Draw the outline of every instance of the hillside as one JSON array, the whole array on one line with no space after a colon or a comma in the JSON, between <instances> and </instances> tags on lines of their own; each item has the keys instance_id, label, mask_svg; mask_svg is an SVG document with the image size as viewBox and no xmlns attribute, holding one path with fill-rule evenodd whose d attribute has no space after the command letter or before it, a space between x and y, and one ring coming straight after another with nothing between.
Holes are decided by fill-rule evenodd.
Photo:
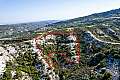
<instances>
[{"instance_id":1,"label":"hillside","mask_svg":"<svg viewBox=\"0 0 120 80\"><path fill-rule=\"evenodd\" d=\"M118 42L120 42L120 8L118 9L113 10L100 13L97 13L82 17L78 17L78 18L68 20L55 23L45 26L48 28L48 27L53 28L58 28L56 29L61 28L72 27L76 28L77 26L77 28L84 27L82 28L88 27L89 29L94 35L100 39L107 41Z\"/></svg>"},{"instance_id":2,"label":"hillside","mask_svg":"<svg viewBox=\"0 0 120 80\"><path fill-rule=\"evenodd\" d=\"M16 24L8 25L1 25L0 30L0 38L1 36L0 43L0 79L3 80L58 80L119 80L120 78L120 26L119 28L120 22L120 9L115 9L117 10L106 11L108 12L98 13L94 14L65 21L58 22L54 21L41 22L29 23Z\"/></svg>"},{"instance_id":3,"label":"hillside","mask_svg":"<svg viewBox=\"0 0 120 80\"><path fill-rule=\"evenodd\" d=\"M58 23L54 23L49 25L51 27L63 27L74 26L78 26L82 27L90 25L88 26L96 26L96 27L100 26L105 27L105 26L109 27L114 26L115 27L119 27L120 23L119 25L120 19L120 8L118 9L117 9L105 12L99 13L97 13L90 15L82 17L80 17L73 19L68 20L59 22Z\"/></svg>"}]
</instances>

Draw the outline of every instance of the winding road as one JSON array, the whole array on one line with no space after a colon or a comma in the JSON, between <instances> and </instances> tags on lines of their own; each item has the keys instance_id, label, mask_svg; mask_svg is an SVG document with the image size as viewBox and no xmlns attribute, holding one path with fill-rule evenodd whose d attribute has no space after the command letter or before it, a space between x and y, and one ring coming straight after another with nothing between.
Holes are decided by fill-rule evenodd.
<instances>
[{"instance_id":1,"label":"winding road","mask_svg":"<svg viewBox=\"0 0 120 80\"><path fill-rule=\"evenodd\" d=\"M120 43L111 42L98 39L98 38L89 31L86 32L89 33L91 37L92 37L96 40L100 42L106 43L109 44L113 44L120 45Z\"/></svg>"}]
</instances>

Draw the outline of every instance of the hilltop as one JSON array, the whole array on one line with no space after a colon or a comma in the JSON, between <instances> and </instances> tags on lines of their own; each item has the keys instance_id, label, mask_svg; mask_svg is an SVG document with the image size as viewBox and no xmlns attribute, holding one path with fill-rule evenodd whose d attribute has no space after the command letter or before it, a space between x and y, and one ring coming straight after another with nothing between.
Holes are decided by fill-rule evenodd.
<instances>
[{"instance_id":1,"label":"hilltop","mask_svg":"<svg viewBox=\"0 0 120 80\"><path fill-rule=\"evenodd\" d=\"M92 14L87 16L80 17L68 20L55 23L49 25L47 26L54 27L64 27L73 26L77 26L82 27L90 25L88 26L94 26L98 27L99 26L104 27L108 26L106 27L113 27L111 26L118 27L119 27L120 23L119 25L120 17L120 8L118 9L112 10L105 12Z\"/></svg>"}]
</instances>

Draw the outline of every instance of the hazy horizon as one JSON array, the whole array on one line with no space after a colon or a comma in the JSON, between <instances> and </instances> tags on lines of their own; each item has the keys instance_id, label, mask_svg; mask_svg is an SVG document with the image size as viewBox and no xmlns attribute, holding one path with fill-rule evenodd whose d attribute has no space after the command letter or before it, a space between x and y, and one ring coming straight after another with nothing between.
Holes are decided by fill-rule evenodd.
<instances>
[{"instance_id":1,"label":"hazy horizon","mask_svg":"<svg viewBox=\"0 0 120 80\"><path fill-rule=\"evenodd\" d=\"M111 0L107 1L103 0L43 0L25 0L0 0L0 12L1 10L0 17L0 24L13 24L17 23L32 22L38 21L53 20L62 20L71 19L79 17L86 16L91 14L98 13L120 8L120 0Z\"/></svg>"}]
</instances>

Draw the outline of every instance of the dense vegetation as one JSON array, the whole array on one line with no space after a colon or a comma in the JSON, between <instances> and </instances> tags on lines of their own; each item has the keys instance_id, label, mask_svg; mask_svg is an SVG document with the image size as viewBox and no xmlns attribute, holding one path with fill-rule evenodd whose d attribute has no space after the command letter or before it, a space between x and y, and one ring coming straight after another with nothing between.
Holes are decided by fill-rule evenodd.
<instances>
[{"instance_id":1,"label":"dense vegetation","mask_svg":"<svg viewBox=\"0 0 120 80\"><path fill-rule=\"evenodd\" d=\"M32 53L34 52L30 49L31 45L30 44L26 46L28 46L28 47L24 49L28 49L26 51L22 52L23 51L16 53L20 56L17 57L13 55L14 58L13 61L10 61L6 63L6 67L5 72L2 78L0 79L3 80L10 80L17 79L21 80L24 75L25 77L25 75L30 77L34 80L39 80L40 78L40 72L38 72L35 66L37 64L39 64L39 62L36 56L37 56L36 53ZM12 76L12 73L14 70L15 72L14 76Z\"/></svg>"}]
</instances>

